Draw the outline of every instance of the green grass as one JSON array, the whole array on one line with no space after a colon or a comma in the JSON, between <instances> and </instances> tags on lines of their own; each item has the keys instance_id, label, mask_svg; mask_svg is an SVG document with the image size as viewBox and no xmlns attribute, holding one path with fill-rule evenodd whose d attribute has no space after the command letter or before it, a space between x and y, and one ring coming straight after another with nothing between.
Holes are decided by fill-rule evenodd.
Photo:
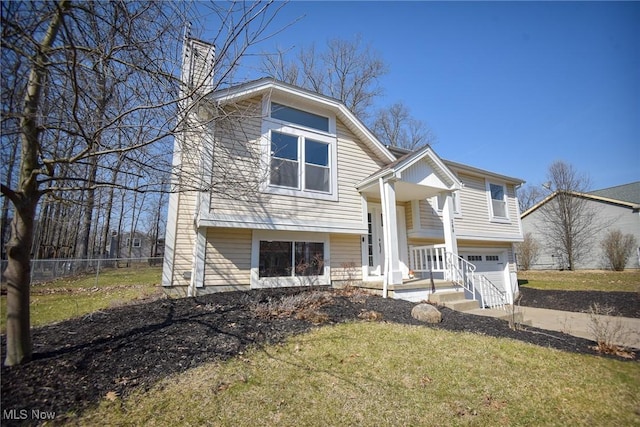
<instances>
[{"instance_id":1,"label":"green grass","mask_svg":"<svg viewBox=\"0 0 640 427\"><path fill-rule=\"evenodd\" d=\"M546 290L556 290L605 291L640 292L640 270L631 270L619 272L611 271L594 270L584 271L533 271L531 270L518 272L518 279L520 286Z\"/></svg>"},{"instance_id":2,"label":"green grass","mask_svg":"<svg viewBox=\"0 0 640 427\"><path fill-rule=\"evenodd\" d=\"M32 326L39 326L84 315L100 310L129 303L136 300L144 299L161 292L160 285L162 268L158 266L153 267L143 264L127 268L107 269L101 271L97 278L95 274L90 274L72 278L60 279L42 284L32 285L30 301L31 321ZM6 295L2 295L0 302L0 330L4 334L6 325Z\"/></svg>"},{"instance_id":3,"label":"green grass","mask_svg":"<svg viewBox=\"0 0 640 427\"><path fill-rule=\"evenodd\" d=\"M292 338L284 345L265 347L225 362L208 364L162 381L146 392L137 392L123 400L108 392L98 407L83 414L77 422L81 425L208 425L225 426L248 425L308 426L359 425L383 426L412 425L467 426L594 425L605 426L640 425L640 364L561 352L511 340L401 325L378 323L354 323L321 328L310 333Z\"/></svg>"}]
</instances>

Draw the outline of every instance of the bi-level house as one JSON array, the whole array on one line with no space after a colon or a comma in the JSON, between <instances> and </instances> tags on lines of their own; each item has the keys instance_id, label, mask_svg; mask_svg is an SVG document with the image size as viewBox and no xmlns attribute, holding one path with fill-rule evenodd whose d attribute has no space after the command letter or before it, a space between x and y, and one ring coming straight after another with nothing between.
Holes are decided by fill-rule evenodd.
<instances>
[{"instance_id":1,"label":"bi-level house","mask_svg":"<svg viewBox=\"0 0 640 427\"><path fill-rule=\"evenodd\" d=\"M354 284L375 290L383 295L419 301L428 297L434 282L443 280L489 307L510 302L517 285L513 244L523 240L516 191L522 180L441 159L429 145L413 152L387 148L340 101L266 77L205 95L184 115L187 130L175 141L174 164L178 173L169 206L163 284L168 294L188 295L279 286ZM190 47L206 49L206 45L194 43Z\"/></svg>"}]
</instances>

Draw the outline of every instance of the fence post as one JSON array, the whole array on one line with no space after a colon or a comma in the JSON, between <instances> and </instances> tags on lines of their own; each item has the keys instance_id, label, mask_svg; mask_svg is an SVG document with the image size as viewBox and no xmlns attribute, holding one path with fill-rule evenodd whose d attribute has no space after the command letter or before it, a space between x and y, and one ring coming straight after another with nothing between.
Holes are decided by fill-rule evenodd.
<instances>
[{"instance_id":1,"label":"fence post","mask_svg":"<svg viewBox=\"0 0 640 427\"><path fill-rule=\"evenodd\" d=\"M98 258L96 269L96 273L95 286L98 287L99 276L100 268L101 258Z\"/></svg>"}]
</instances>

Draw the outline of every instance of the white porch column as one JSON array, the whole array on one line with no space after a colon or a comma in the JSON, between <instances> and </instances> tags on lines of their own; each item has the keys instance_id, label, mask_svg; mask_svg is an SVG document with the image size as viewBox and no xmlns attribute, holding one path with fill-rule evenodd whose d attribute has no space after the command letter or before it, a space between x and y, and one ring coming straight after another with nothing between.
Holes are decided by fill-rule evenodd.
<instances>
[{"instance_id":1,"label":"white porch column","mask_svg":"<svg viewBox=\"0 0 640 427\"><path fill-rule=\"evenodd\" d=\"M447 192L445 195L445 203L443 207L443 217L444 235L446 251L458 255L457 240L455 231L454 220L454 214L453 197L451 192Z\"/></svg>"},{"instance_id":2,"label":"white porch column","mask_svg":"<svg viewBox=\"0 0 640 427\"><path fill-rule=\"evenodd\" d=\"M380 188L382 201L382 205L385 257L385 263L383 296L387 297L387 285L402 284L402 272L400 266L396 206L395 183L394 179L385 180L380 178Z\"/></svg>"}]
</instances>

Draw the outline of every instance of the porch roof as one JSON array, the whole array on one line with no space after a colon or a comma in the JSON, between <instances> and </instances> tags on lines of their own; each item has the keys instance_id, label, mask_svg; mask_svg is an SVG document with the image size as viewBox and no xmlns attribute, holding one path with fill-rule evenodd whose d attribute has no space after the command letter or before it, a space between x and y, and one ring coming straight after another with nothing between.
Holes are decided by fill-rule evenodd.
<instances>
[{"instance_id":1,"label":"porch roof","mask_svg":"<svg viewBox=\"0 0 640 427\"><path fill-rule=\"evenodd\" d=\"M406 201L424 199L438 194L444 191L454 191L462 188L462 184L455 174L451 171L430 147L427 145L417 151L407 154L382 168L359 183L356 187L362 194L373 196L379 196L380 189L378 183L379 179L395 181L396 201Z\"/></svg>"}]
</instances>

